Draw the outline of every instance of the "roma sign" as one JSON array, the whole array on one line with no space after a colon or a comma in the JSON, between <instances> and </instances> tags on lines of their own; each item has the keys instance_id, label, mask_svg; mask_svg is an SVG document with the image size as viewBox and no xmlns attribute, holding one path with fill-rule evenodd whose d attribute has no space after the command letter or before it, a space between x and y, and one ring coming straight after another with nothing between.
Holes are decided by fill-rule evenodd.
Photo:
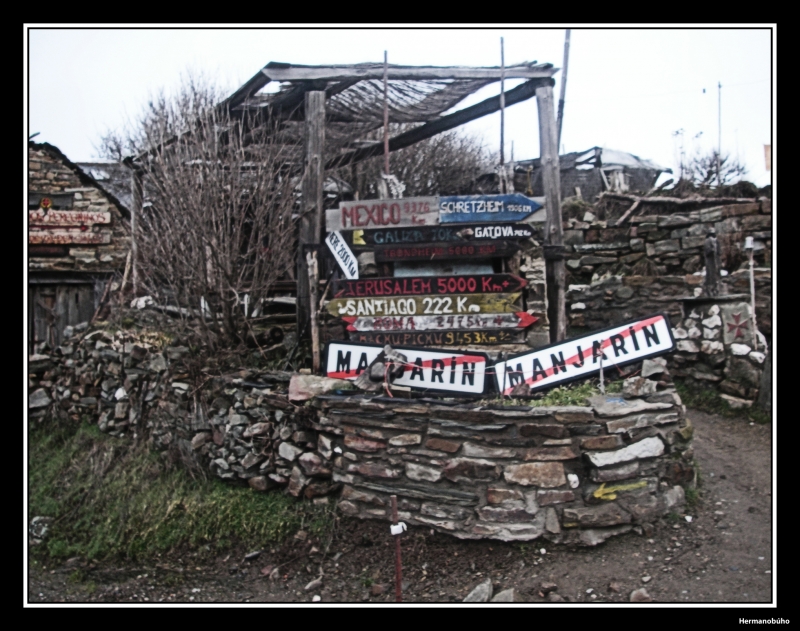
<instances>
[{"instance_id":1,"label":"roma sign","mask_svg":"<svg viewBox=\"0 0 800 631\"><path fill-rule=\"evenodd\" d=\"M439 198L439 215L440 223L511 222L520 221L541 208L544 203L544 198L535 199L526 197L520 194L509 194L505 195L487 195L453 196Z\"/></svg>"},{"instance_id":2,"label":"roma sign","mask_svg":"<svg viewBox=\"0 0 800 631\"><path fill-rule=\"evenodd\" d=\"M342 298L331 300L327 306L328 312L335 317L352 316L402 316L425 315L475 314L484 313L514 313L521 310L514 303L519 301L521 293L509 293L427 296L376 298Z\"/></svg>"},{"instance_id":3,"label":"roma sign","mask_svg":"<svg viewBox=\"0 0 800 631\"><path fill-rule=\"evenodd\" d=\"M488 355L477 352L462 353L443 350L399 347L394 349L408 358L402 375L394 380L393 384L420 389L478 395L484 392ZM327 347L326 366L326 375L331 378L356 379L383 350L383 346L352 343L330 342Z\"/></svg>"},{"instance_id":4,"label":"roma sign","mask_svg":"<svg viewBox=\"0 0 800 631\"><path fill-rule=\"evenodd\" d=\"M435 225L439 223L438 198L434 197L414 198L383 200L371 200L340 202L340 207L336 209L327 209L326 214L326 228L327 232L351 230L362 228L408 227Z\"/></svg>"},{"instance_id":5,"label":"roma sign","mask_svg":"<svg viewBox=\"0 0 800 631\"><path fill-rule=\"evenodd\" d=\"M396 296L440 294L464 294L519 291L528 285L526 279L509 274L467 274L451 276L400 277L364 279L360 280L334 280L334 298L351 297Z\"/></svg>"},{"instance_id":6,"label":"roma sign","mask_svg":"<svg viewBox=\"0 0 800 631\"><path fill-rule=\"evenodd\" d=\"M347 331L411 331L464 329L468 330L497 329L517 329L526 328L539 319L525 312L503 313L468 315L428 316L424 315L414 316L360 317L348 316L341 318L348 323Z\"/></svg>"},{"instance_id":7,"label":"roma sign","mask_svg":"<svg viewBox=\"0 0 800 631\"><path fill-rule=\"evenodd\" d=\"M532 391L548 388L576 379L584 378L599 371L601 354L604 369L613 366L619 366L671 351L675 345L667 317L662 314L656 314L584 336L511 357L495 364L494 369L498 391L509 394L517 384L527 383Z\"/></svg>"}]
</instances>

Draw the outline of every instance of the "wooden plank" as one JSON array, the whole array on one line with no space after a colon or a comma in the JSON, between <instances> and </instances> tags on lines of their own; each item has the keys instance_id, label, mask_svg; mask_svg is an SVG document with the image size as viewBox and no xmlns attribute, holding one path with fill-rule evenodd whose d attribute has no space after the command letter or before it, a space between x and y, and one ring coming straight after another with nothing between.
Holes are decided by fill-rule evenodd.
<instances>
[{"instance_id":1,"label":"wooden plank","mask_svg":"<svg viewBox=\"0 0 800 631\"><path fill-rule=\"evenodd\" d=\"M517 242L486 240L476 240L462 243L439 243L417 244L401 246L390 245L384 246L375 246L374 250L376 262L454 260L470 260L478 258L506 257L514 254L521 248Z\"/></svg>"},{"instance_id":2,"label":"wooden plank","mask_svg":"<svg viewBox=\"0 0 800 631\"><path fill-rule=\"evenodd\" d=\"M434 120L392 138L389 143L389 151L395 151L409 146L443 132L448 131L476 119L500 111L500 99L499 95L485 100L473 106L467 107L452 114L439 117ZM383 150L383 143L379 142L373 145L355 150L331 159L326 165L326 170L358 162L381 154ZM551 77L546 79L533 79L505 93L505 107L527 100L533 96L537 87L544 85L552 86L555 82Z\"/></svg>"},{"instance_id":3,"label":"wooden plank","mask_svg":"<svg viewBox=\"0 0 800 631\"><path fill-rule=\"evenodd\" d=\"M45 213L42 209L39 210L29 211L29 226L49 226L72 227L78 227L82 225L90 226L96 224L111 224L111 212L105 212L77 211L51 210Z\"/></svg>"},{"instance_id":4,"label":"wooden plank","mask_svg":"<svg viewBox=\"0 0 800 631\"><path fill-rule=\"evenodd\" d=\"M354 230L345 234L350 237L350 245L359 246L436 242L467 241L473 239L493 239L524 240L534 236L535 232L529 224L491 224L447 225L427 226L404 228L389 228L366 230Z\"/></svg>"},{"instance_id":5,"label":"wooden plank","mask_svg":"<svg viewBox=\"0 0 800 631\"><path fill-rule=\"evenodd\" d=\"M544 206L544 198L531 198L518 194L507 194L505 195L485 195L451 196L439 197L439 215L440 223L512 222L521 221Z\"/></svg>"},{"instance_id":6,"label":"wooden plank","mask_svg":"<svg viewBox=\"0 0 800 631\"><path fill-rule=\"evenodd\" d=\"M322 236L323 189L324 173L322 163L325 134L325 91L314 90L305 93L305 172L302 184L302 210L299 221L296 269L297 289L297 325L299 338L307 338L310 333L311 296L305 245L318 245Z\"/></svg>"},{"instance_id":7,"label":"wooden plank","mask_svg":"<svg viewBox=\"0 0 800 631\"><path fill-rule=\"evenodd\" d=\"M37 230L30 230L28 234L29 244L107 244L111 242L111 235L109 231L99 232L63 229L41 229Z\"/></svg>"},{"instance_id":8,"label":"wooden plank","mask_svg":"<svg viewBox=\"0 0 800 631\"><path fill-rule=\"evenodd\" d=\"M315 80L338 81L355 78L362 80L369 79L382 79L384 75L384 65L379 63L372 64L315 66L299 65L277 62L271 62L261 70L272 81L302 81ZM501 80L501 69L497 67L472 67L452 66L448 67L428 66L407 66L390 64L387 70L389 80L428 80L447 79L468 80L491 79ZM505 79L522 78L527 79L550 78L558 69L549 64L521 65L505 67Z\"/></svg>"},{"instance_id":9,"label":"wooden plank","mask_svg":"<svg viewBox=\"0 0 800 631\"><path fill-rule=\"evenodd\" d=\"M334 280L333 291L333 298L429 295L458 294L468 294L518 291L527 286L527 279L509 274L467 274L469 275L376 278L353 280Z\"/></svg>"},{"instance_id":10,"label":"wooden plank","mask_svg":"<svg viewBox=\"0 0 800 631\"><path fill-rule=\"evenodd\" d=\"M557 142L557 131L554 110L553 90L551 86L544 86L536 89L539 125L540 150L547 217L545 228L545 244L559 248L563 246L563 229L561 212L559 156ZM566 271L564 258L545 258L548 301L548 315L550 322L551 342L559 341L566 338L566 318L565 305Z\"/></svg>"},{"instance_id":11,"label":"wooden plank","mask_svg":"<svg viewBox=\"0 0 800 631\"><path fill-rule=\"evenodd\" d=\"M404 373L393 382L396 385L411 387L417 389L479 395L484 393L488 356L484 353L472 351L468 353L447 350L407 347L401 347L394 349L406 357L407 361ZM328 344L326 356L326 375L333 378L346 379L356 379L376 359L383 350L383 346L362 344L350 342L332 342Z\"/></svg>"},{"instance_id":12,"label":"wooden plank","mask_svg":"<svg viewBox=\"0 0 800 631\"><path fill-rule=\"evenodd\" d=\"M536 322L538 318L523 311L513 313L491 313L481 314L398 316L370 317L362 317L348 316L341 318L348 324L347 331L395 331L462 330L509 329L522 329Z\"/></svg>"},{"instance_id":13,"label":"wooden plank","mask_svg":"<svg viewBox=\"0 0 800 631\"><path fill-rule=\"evenodd\" d=\"M328 233L325 242L337 263L339 267L348 279L359 279L358 263L356 258L341 235L338 231L333 231Z\"/></svg>"},{"instance_id":14,"label":"wooden plank","mask_svg":"<svg viewBox=\"0 0 800 631\"><path fill-rule=\"evenodd\" d=\"M520 300L521 293L497 293L489 294L426 296L375 298L338 298L328 302L327 309L330 314L337 317L350 316L393 316L416 315L439 315L493 313L513 313L521 310L515 304Z\"/></svg>"},{"instance_id":15,"label":"wooden plank","mask_svg":"<svg viewBox=\"0 0 800 631\"><path fill-rule=\"evenodd\" d=\"M525 383L529 385L531 392L557 386L576 379L584 379L599 372L602 357L602 364L606 370L666 353L674 349L675 345L669 321L665 315L660 313L644 317L583 336L517 355L495 363L494 370L498 391L509 394L515 386Z\"/></svg>"},{"instance_id":16,"label":"wooden plank","mask_svg":"<svg viewBox=\"0 0 800 631\"><path fill-rule=\"evenodd\" d=\"M388 344L393 347L404 346L458 346L481 345L516 344L524 343L526 332L515 330L497 330L463 331L456 330L454 331L414 331L392 332L348 332L349 340L357 342L384 345Z\"/></svg>"},{"instance_id":17,"label":"wooden plank","mask_svg":"<svg viewBox=\"0 0 800 631\"><path fill-rule=\"evenodd\" d=\"M348 231L362 228L433 226L439 223L438 198L434 197L418 197L414 198L383 200L369 200L341 202L338 209L327 209L326 214L326 228L328 232L339 231Z\"/></svg>"}]
</instances>

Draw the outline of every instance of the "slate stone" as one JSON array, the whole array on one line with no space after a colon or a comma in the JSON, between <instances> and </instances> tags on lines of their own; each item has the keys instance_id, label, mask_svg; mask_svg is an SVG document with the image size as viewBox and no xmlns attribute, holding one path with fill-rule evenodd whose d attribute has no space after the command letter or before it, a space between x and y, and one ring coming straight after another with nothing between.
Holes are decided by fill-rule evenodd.
<instances>
[{"instance_id":1,"label":"slate stone","mask_svg":"<svg viewBox=\"0 0 800 631\"><path fill-rule=\"evenodd\" d=\"M575 499L575 495L573 491L569 490L539 490L537 494L537 501L540 506L545 506L555 504L571 502Z\"/></svg>"},{"instance_id":2,"label":"slate stone","mask_svg":"<svg viewBox=\"0 0 800 631\"><path fill-rule=\"evenodd\" d=\"M425 445L428 449L447 452L448 453L454 453L458 451L462 444L460 443L437 438L431 438L426 441Z\"/></svg>"},{"instance_id":3,"label":"slate stone","mask_svg":"<svg viewBox=\"0 0 800 631\"><path fill-rule=\"evenodd\" d=\"M587 452L586 455L593 465L599 467L606 466L643 458L657 457L664 453L664 444L659 438L654 436L645 439L639 442L614 451L596 452Z\"/></svg>"},{"instance_id":4,"label":"slate stone","mask_svg":"<svg viewBox=\"0 0 800 631\"><path fill-rule=\"evenodd\" d=\"M407 461L406 466L406 474L410 479L420 481L436 482L442 477L442 470L413 463Z\"/></svg>"},{"instance_id":5,"label":"slate stone","mask_svg":"<svg viewBox=\"0 0 800 631\"><path fill-rule=\"evenodd\" d=\"M613 526L630 523L632 520L631 514L626 511L616 502L608 502L598 506L594 506L583 508L565 508L563 512L563 523L565 527L598 527Z\"/></svg>"},{"instance_id":6,"label":"slate stone","mask_svg":"<svg viewBox=\"0 0 800 631\"><path fill-rule=\"evenodd\" d=\"M344 439L344 443L346 447L359 451L366 452L375 452L385 448L386 444L385 442L363 438L355 435L345 435Z\"/></svg>"},{"instance_id":7,"label":"slate stone","mask_svg":"<svg viewBox=\"0 0 800 631\"><path fill-rule=\"evenodd\" d=\"M483 603L488 602L492 596L493 588L491 579L488 579L477 586L464 598L463 602L474 602Z\"/></svg>"},{"instance_id":8,"label":"slate stone","mask_svg":"<svg viewBox=\"0 0 800 631\"><path fill-rule=\"evenodd\" d=\"M673 406L669 404L663 403L648 403L639 399L626 400L598 395L589 398L589 402L594 408L598 416L603 417L614 417L652 410L667 409Z\"/></svg>"},{"instance_id":9,"label":"slate stone","mask_svg":"<svg viewBox=\"0 0 800 631\"><path fill-rule=\"evenodd\" d=\"M496 464L488 460L468 458L456 458L449 461L443 472L444 477L451 481L456 483L463 482L471 483L475 480L496 479L499 477L498 468Z\"/></svg>"},{"instance_id":10,"label":"slate stone","mask_svg":"<svg viewBox=\"0 0 800 631\"><path fill-rule=\"evenodd\" d=\"M581 531L579 540L582 545L589 546L596 546L612 537L632 531L632 526L628 524L618 526L606 528L586 529Z\"/></svg>"},{"instance_id":11,"label":"slate stone","mask_svg":"<svg viewBox=\"0 0 800 631\"><path fill-rule=\"evenodd\" d=\"M291 462L295 460L299 455L303 453L303 449L300 448L290 443L286 442L282 442L278 448L278 453L280 457Z\"/></svg>"},{"instance_id":12,"label":"slate stone","mask_svg":"<svg viewBox=\"0 0 800 631\"><path fill-rule=\"evenodd\" d=\"M400 446L415 445L420 444L422 439L421 435L417 434L404 434L393 437L389 440L389 444L396 446Z\"/></svg>"},{"instance_id":13,"label":"slate stone","mask_svg":"<svg viewBox=\"0 0 800 631\"><path fill-rule=\"evenodd\" d=\"M510 465L505 468L504 475L507 482L520 484L524 486L536 486L549 488L556 487L566 484L566 479L564 471L563 464L559 462L534 462L520 465Z\"/></svg>"},{"instance_id":14,"label":"slate stone","mask_svg":"<svg viewBox=\"0 0 800 631\"><path fill-rule=\"evenodd\" d=\"M33 409L45 407L51 403L52 401L47 391L43 388L39 388L29 395L29 408Z\"/></svg>"},{"instance_id":15,"label":"slate stone","mask_svg":"<svg viewBox=\"0 0 800 631\"><path fill-rule=\"evenodd\" d=\"M514 449L506 448L490 447L468 442L463 443L463 455L468 457L485 458L513 458L517 456L517 451Z\"/></svg>"},{"instance_id":16,"label":"slate stone","mask_svg":"<svg viewBox=\"0 0 800 631\"><path fill-rule=\"evenodd\" d=\"M502 591L497 594L491 598L491 602L506 603L524 602L521 596L518 591L514 588L510 588Z\"/></svg>"}]
</instances>

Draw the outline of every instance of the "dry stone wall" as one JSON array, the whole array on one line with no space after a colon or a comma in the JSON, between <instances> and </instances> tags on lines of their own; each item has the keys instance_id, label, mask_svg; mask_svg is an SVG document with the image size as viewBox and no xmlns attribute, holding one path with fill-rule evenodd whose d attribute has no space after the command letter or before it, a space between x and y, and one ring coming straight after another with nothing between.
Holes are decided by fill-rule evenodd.
<instances>
[{"instance_id":1,"label":"dry stone wall","mask_svg":"<svg viewBox=\"0 0 800 631\"><path fill-rule=\"evenodd\" d=\"M447 405L441 402L326 396L316 399L320 412L320 443L324 440L333 463L333 481L343 485L339 507L344 514L363 518L390 519L390 495L397 494L400 518L411 525L425 526L466 539L534 540L541 537L554 541L592 545L650 522L684 502L683 484L693 483L692 427L678 396L670 384L663 359L645 362L650 379L635 377L626 382L626 397L596 396L588 407L555 407Z\"/></svg>"}]
</instances>

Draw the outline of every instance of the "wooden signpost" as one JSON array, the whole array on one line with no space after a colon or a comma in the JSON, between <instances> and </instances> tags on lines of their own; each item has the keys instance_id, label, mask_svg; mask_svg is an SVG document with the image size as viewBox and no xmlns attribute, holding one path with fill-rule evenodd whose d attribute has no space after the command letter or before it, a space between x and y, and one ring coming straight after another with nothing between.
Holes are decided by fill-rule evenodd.
<instances>
[{"instance_id":1,"label":"wooden signpost","mask_svg":"<svg viewBox=\"0 0 800 631\"><path fill-rule=\"evenodd\" d=\"M671 351L675 346L668 318L663 314L656 314L532 351L510 357L493 365L498 391L508 395L518 384L527 383L531 392L552 387L599 372L601 365L605 368L624 365Z\"/></svg>"},{"instance_id":2,"label":"wooden signpost","mask_svg":"<svg viewBox=\"0 0 800 631\"><path fill-rule=\"evenodd\" d=\"M518 243L510 241L499 241L478 240L462 243L434 243L407 245L396 245L375 246L374 250L376 262L412 261L467 260L478 258L507 257L517 252L520 248Z\"/></svg>"},{"instance_id":3,"label":"wooden signpost","mask_svg":"<svg viewBox=\"0 0 800 631\"><path fill-rule=\"evenodd\" d=\"M330 301L327 306L327 311L336 317L353 316L399 316L469 314L493 313L515 313L521 310L516 304L522 295L518 293L504 293L482 294L396 297L380 298L367 297L361 298L338 298Z\"/></svg>"},{"instance_id":4,"label":"wooden signpost","mask_svg":"<svg viewBox=\"0 0 800 631\"><path fill-rule=\"evenodd\" d=\"M45 228L39 229L31 228L28 233L28 243L33 244L106 244L111 243L111 236L110 232L93 232L89 230L71 229L55 229Z\"/></svg>"},{"instance_id":5,"label":"wooden signpost","mask_svg":"<svg viewBox=\"0 0 800 631\"><path fill-rule=\"evenodd\" d=\"M402 375L392 382L397 385L407 386L417 389L477 395L484 394L488 356L484 353L470 351L469 353L453 352L442 349L424 349L401 346L394 349L407 358ZM361 344L350 342L330 342L327 347L326 366L326 375L331 378L346 379L356 379L383 350L383 346Z\"/></svg>"},{"instance_id":6,"label":"wooden signpost","mask_svg":"<svg viewBox=\"0 0 800 631\"><path fill-rule=\"evenodd\" d=\"M452 196L439 198L439 222L443 224L454 223L500 222L510 222L521 221L543 206L544 198L529 198L519 194L509 194L505 195L486 195Z\"/></svg>"},{"instance_id":7,"label":"wooden signpost","mask_svg":"<svg viewBox=\"0 0 800 631\"><path fill-rule=\"evenodd\" d=\"M64 227L71 227L90 226L96 224L111 224L111 213L102 211L49 210L48 213L41 209L29 211L29 222L30 226Z\"/></svg>"},{"instance_id":8,"label":"wooden signpost","mask_svg":"<svg viewBox=\"0 0 800 631\"><path fill-rule=\"evenodd\" d=\"M492 313L482 314L426 316L427 315L411 316L360 317L346 316L342 318L348 324L347 331L398 331L453 330L457 329L474 330L497 329L522 329L536 322L538 318L523 311L513 313Z\"/></svg>"},{"instance_id":9,"label":"wooden signpost","mask_svg":"<svg viewBox=\"0 0 800 631\"><path fill-rule=\"evenodd\" d=\"M326 228L328 232L372 228L429 226L439 224L438 197L420 197L414 198L383 200L371 200L340 202L339 209L327 209L326 214Z\"/></svg>"},{"instance_id":10,"label":"wooden signpost","mask_svg":"<svg viewBox=\"0 0 800 631\"><path fill-rule=\"evenodd\" d=\"M425 295L466 294L519 291L527 286L527 279L509 274L467 274L450 276L397 277L334 281L333 290L333 298Z\"/></svg>"},{"instance_id":11,"label":"wooden signpost","mask_svg":"<svg viewBox=\"0 0 800 631\"><path fill-rule=\"evenodd\" d=\"M360 332L348 333L351 341L383 345L388 344L393 347L402 346L458 346L481 345L517 344L525 342L525 332L517 330L505 330L462 331L460 330L442 331Z\"/></svg>"},{"instance_id":12,"label":"wooden signpost","mask_svg":"<svg viewBox=\"0 0 800 631\"><path fill-rule=\"evenodd\" d=\"M407 228L390 228L367 230L354 230L348 233L351 237L353 246L366 246L437 242L468 241L472 239L491 239L522 240L533 237L535 233L532 227L526 224L492 224L471 224L465 225L457 224L415 227Z\"/></svg>"}]
</instances>

